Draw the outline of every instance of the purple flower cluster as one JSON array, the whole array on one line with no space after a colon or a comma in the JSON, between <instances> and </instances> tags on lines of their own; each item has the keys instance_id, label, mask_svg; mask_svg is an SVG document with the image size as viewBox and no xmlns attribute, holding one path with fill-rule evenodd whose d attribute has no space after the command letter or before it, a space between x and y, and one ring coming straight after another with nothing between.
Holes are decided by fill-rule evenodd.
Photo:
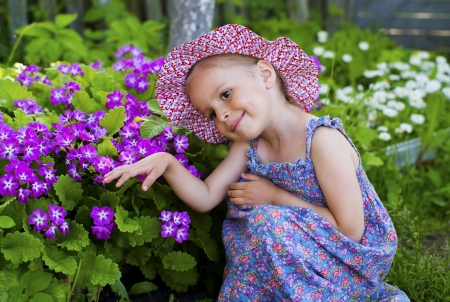
<instances>
[{"instance_id":1,"label":"purple flower cluster","mask_svg":"<svg viewBox=\"0 0 450 302\"><path fill-rule=\"evenodd\" d=\"M91 227L92 232L98 240L109 240L112 230L116 228L117 226L113 220L114 216L114 212L111 208L107 206L103 206L101 209L96 206L94 206L91 211L90 215L95 225Z\"/></svg>"},{"instance_id":2,"label":"purple flower cluster","mask_svg":"<svg viewBox=\"0 0 450 302\"><path fill-rule=\"evenodd\" d=\"M33 210L31 215L28 216L28 221L30 225L33 225L33 229L39 232L44 231L44 236L51 239L56 237L56 231L60 231L63 237L69 232L69 223L65 220L66 212L63 206L58 206L54 204L50 204L48 207L48 215L46 212L39 208Z\"/></svg>"},{"instance_id":3,"label":"purple flower cluster","mask_svg":"<svg viewBox=\"0 0 450 302\"><path fill-rule=\"evenodd\" d=\"M73 93L76 91L80 91L81 87L75 82L70 82L63 84L67 87L63 88L65 87L54 88L50 90L50 100L53 105L57 105L63 103L65 104L67 108L70 108L72 99L73 97Z\"/></svg>"},{"instance_id":4,"label":"purple flower cluster","mask_svg":"<svg viewBox=\"0 0 450 302\"><path fill-rule=\"evenodd\" d=\"M78 62L76 62L70 65L70 66L66 64L60 64L58 67L58 71L59 71L64 74L67 75L71 72L73 76L83 76L84 74Z\"/></svg>"},{"instance_id":5,"label":"purple flower cluster","mask_svg":"<svg viewBox=\"0 0 450 302\"><path fill-rule=\"evenodd\" d=\"M318 69L318 73L321 73L323 68L322 65L317 57L313 55L312 55L308 57L310 57L310 58L317 67Z\"/></svg>"},{"instance_id":6,"label":"purple flower cluster","mask_svg":"<svg viewBox=\"0 0 450 302\"><path fill-rule=\"evenodd\" d=\"M52 139L53 135L44 124L37 122L29 123L27 127L20 127L16 132L10 125L0 122L0 158L9 161L4 170L6 174L0 177L0 195L7 196L17 196L19 202L23 203L27 203L31 194L34 199L46 194L52 185L57 181L56 170L52 169L53 162L44 163L39 160L40 155L47 156L57 148Z\"/></svg>"},{"instance_id":7,"label":"purple flower cluster","mask_svg":"<svg viewBox=\"0 0 450 302\"><path fill-rule=\"evenodd\" d=\"M191 221L189 216L186 211L182 212L174 212L163 210L158 218L165 223L162 225L161 236L165 238L168 237L174 237L175 241L181 243L189 238L189 225Z\"/></svg>"},{"instance_id":8,"label":"purple flower cluster","mask_svg":"<svg viewBox=\"0 0 450 302\"><path fill-rule=\"evenodd\" d=\"M33 74L40 71L39 67L35 65L29 65L16 77L16 81L17 81L23 86L30 87L32 83L39 81L42 77L39 75ZM52 85L51 81L49 80L47 76L46 76L42 78L42 83L49 85Z\"/></svg>"},{"instance_id":9,"label":"purple flower cluster","mask_svg":"<svg viewBox=\"0 0 450 302\"><path fill-rule=\"evenodd\" d=\"M21 109L26 113L30 115L32 114L45 113L45 111L40 107L42 106L37 105L36 101L31 99L27 99L23 100L17 100L12 103L17 107Z\"/></svg>"},{"instance_id":10,"label":"purple flower cluster","mask_svg":"<svg viewBox=\"0 0 450 302\"><path fill-rule=\"evenodd\" d=\"M164 62L164 56L155 60L147 60L142 54L142 50L136 46L124 45L116 52L115 57L119 59L113 66L115 71L125 71L130 72L125 77L125 83L128 89L133 88L140 92L145 92L149 86L149 82L147 78L149 74L154 74L160 70ZM126 59L122 57L127 56Z\"/></svg>"}]
</instances>

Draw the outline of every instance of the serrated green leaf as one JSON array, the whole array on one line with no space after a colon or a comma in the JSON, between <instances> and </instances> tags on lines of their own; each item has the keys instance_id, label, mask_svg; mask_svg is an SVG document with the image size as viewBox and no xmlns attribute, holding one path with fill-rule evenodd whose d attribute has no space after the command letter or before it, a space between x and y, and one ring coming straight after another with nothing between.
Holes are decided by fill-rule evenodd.
<instances>
[{"instance_id":1,"label":"serrated green leaf","mask_svg":"<svg viewBox=\"0 0 450 302\"><path fill-rule=\"evenodd\" d=\"M149 259L152 253L150 248L143 247L132 250L126 257L126 262L132 265L137 266L141 266L145 264Z\"/></svg>"},{"instance_id":2,"label":"serrated green leaf","mask_svg":"<svg viewBox=\"0 0 450 302\"><path fill-rule=\"evenodd\" d=\"M51 296L55 302L66 302L69 285L70 284L66 283L62 280L57 280L56 278L52 278L51 282L48 287L44 290L42 292L47 294Z\"/></svg>"},{"instance_id":3,"label":"serrated green leaf","mask_svg":"<svg viewBox=\"0 0 450 302\"><path fill-rule=\"evenodd\" d=\"M156 264L156 259L154 258L150 258L147 262L146 264L142 265L139 267L142 273L145 277L146 279L151 280L155 278L157 274L158 270Z\"/></svg>"},{"instance_id":4,"label":"serrated green leaf","mask_svg":"<svg viewBox=\"0 0 450 302\"><path fill-rule=\"evenodd\" d=\"M58 245L59 246L64 247L69 250L76 251L80 251L89 244L90 240L89 239L89 232L84 229L82 225L72 221L73 222L69 222L70 231L63 238L62 236Z\"/></svg>"},{"instance_id":5,"label":"serrated green leaf","mask_svg":"<svg viewBox=\"0 0 450 302\"><path fill-rule=\"evenodd\" d=\"M0 106L1 106L12 112L18 108L14 106L13 101L18 100L22 100L28 98L34 99L32 93L28 90L26 86L21 86L19 82L15 82L8 79L0 79L0 100L5 100L0 102Z\"/></svg>"},{"instance_id":6,"label":"serrated green leaf","mask_svg":"<svg viewBox=\"0 0 450 302\"><path fill-rule=\"evenodd\" d=\"M154 217L144 216L139 217L134 217L133 219L139 226L139 231L130 233L124 233L118 232L113 235L116 242L118 246L123 247L132 247L141 246L147 242L152 242L152 240L159 237L161 228L161 222L158 218Z\"/></svg>"},{"instance_id":7,"label":"serrated green leaf","mask_svg":"<svg viewBox=\"0 0 450 302\"><path fill-rule=\"evenodd\" d=\"M151 100L147 103L148 107L152 112L161 116L165 116L164 113L160 107L158 102L155 98L154 100Z\"/></svg>"},{"instance_id":8,"label":"serrated green leaf","mask_svg":"<svg viewBox=\"0 0 450 302\"><path fill-rule=\"evenodd\" d=\"M62 51L62 49L61 44L56 41L52 39L49 39L44 49L45 51L44 53L46 58L48 62L53 62L57 60L61 57Z\"/></svg>"},{"instance_id":9,"label":"serrated green leaf","mask_svg":"<svg viewBox=\"0 0 450 302\"><path fill-rule=\"evenodd\" d=\"M97 145L98 156L104 156L108 155L110 157L115 157L118 155L117 150L117 149L109 139L105 139L104 141Z\"/></svg>"},{"instance_id":10,"label":"serrated green leaf","mask_svg":"<svg viewBox=\"0 0 450 302\"><path fill-rule=\"evenodd\" d=\"M117 264L110 259L106 259L103 255L95 255L95 252L90 251L82 254L83 260L80 271L79 279L83 280L87 280L93 285L99 285L103 286L115 284L116 280L120 280L121 274Z\"/></svg>"},{"instance_id":11,"label":"serrated green leaf","mask_svg":"<svg viewBox=\"0 0 450 302\"><path fill-rule=\"evenodd\" d=\"M119 196L122 196L125 192L127 190L134 184L139 182L139 180L135 178L133 178L128 180L124 183L122 185L118 191L115 193Z\"/></svg>"},{"instance_id":12,"label":"serrated green leaf","mask_svg":"<svg viewBox=\"0 0 450 302\"><path fill-rule=\"evenodd\" d=\"M63 28L67 26L73 22L77 19L77 14L58 14L55 18L55 25L59 28Z\"/></svg>"},{"instance_id":13,"label":"serrated green leaf","mask_svg":"<svg viewBox=\"0 0 450 302\"><path fill-rule=\"evenodd\" d=\"M33 297L36 302L54 302L53 298L49 295L45 293L39 292L40 293L36 293Z\"/></svg>"},{"instance_id":14,"label":"serrated green leaf","mask_svg":"<svg viewBox=\"0 0 450 302\"><path fill-rule=\"evenodd\" d=\"M155 116L149 116L145 122L141 124L140 131L141 136L144 138L152 138L157 135L161 134L165 127L171 124L167 121L162 119Z\"/></svg>"},{"instance_id":15,"label":"serrated green leaf","mask_svg":"<svg viewBox=\"0 0 450 302\"><path fill-rule=\"evenodd\" d=\"M384 163L382 159L374 154L374 153L367 152L362 155L362 160L364 164L364 165L373 166L382 166Z\"/></svg>"},{"instance_id":16,"label":"serrated green leaf","mask_svg":"<svg viewBox=\"0 0 450 302\"><path fill-rule=\"evenodd\" d=\"M180 272L178 271L167 270L165 271L170 278L175 282L182 285L191 286L196 284L197 283L198 275L197 270L195 267L189 270Z\"/></svg>"},{"instance_id":17,"label":"serrated green leaf","mask_svg":"<svg viewBox=\"0 0 450 302\"><path fill-rule=\"evenodd\" d=\"M70 275L74 274L77 268L77 264L75 258L67 255L63 252L56 249L48 249L43 253L42 259L47 266L52 270L56 272L60 272L66 275Z\"/></svg>"},{"instance_id":18,"label":"serrated green leaf","mask_svg":"<svg viewBox=\"0 0 450 302\"><path fill-rule=\"evenodd\" d=\"M26 112L20 109L18 109L14 111L14 128L17 129L20 127L26 126L29 123L33 121L33 118L25 113Z\"/></svg>"},{"instance_id":19,"label":"serrated green leaf","mask_svg":"<svg viewBox=\"0 0 450 302\"><path fill-rule=\"evenodd\" d=\"M14 221L11 217L7 216L0 216L0 228L11 228L15 226L15 222Z\"/></svg>"},{"instance_id":20,"label":"serrated green leaf","mask_svg":"<svg viewBox=\"0 0 450 302\"><path fill-rule=\"evenodd\" d=\"M122 298L129 300L129 297L127 291L125 287L120 280L118 280L112 285L111 286L111 290L116 294Z\"/></svg>"},{"instance_id":21,"label":"serrated green leaf","mask_svg":"<svg viewBox=\"0 0 450 302\"><path fill-rule=\"evenodd\" d=\"M169 253L163 258L162 262L164 266L165 269L168 269L176 271L186 271L192 269L197 263L194 257L193 257L187 253L179 251L174 251Z\"/></svg>"},{"instance_id":22,"label":"serrated green leaf","mask_svg":"<svg viewBox=\"0 0 450 302\"><path fill-rule=\"evenodd\" d=\"M204 250L209 259L216 262L220 260L220 254L216 242L212 239L210 237L206 232L201 229L196 229L195 234L196 238L202 243L203 247Z\"/></svg>"},{"instance_id":23,"label":"serrated green leaf","mask_svg":"<svg viewBox=\"0 0 450 302\"><path fill-rule=\"evenodd\" d=\"M4 291L3 290L7 291L11 288L18 285L19 284L19 280L20 274L21 276L23 272L19 272L19 269L17 265L17 267L13 267L13 265L2 265L2 273L4 274L5 278L6 281L0 283L0 292Z\"/></svg>"},{"instance_id":24,"label":"serrated green leaf","mask_svg":"<svg viewBox=\"0 0 450 302\"><path fill-rule=\"evenodd\" d=\"M54 187L56 194L59 198L61 202L69 212L71 210L75 207L77 201L81 200L83 198L82 194L83 190L81 187L81 183L77 182L68 175L60 175L57 181L54 185Z\"/></svg>"},{"instance_id":25,"label":"serrated green leaf","mask_svg":"<svg viewBox=\"0 0 450 302\"><path fill-rule=\"evenodd\" d=\"M161 191L154 190L153 193L153 199L156 206L158 210L161 210L166 207L166 199L164 193L160 192Z\"/></svg>"},{"instance_id":26,"label":"serrated green leaf","mask_svg":"<svg viewBox=\"0 0 450 302\"><path fill-rule=\"evenodd\" d=\"M151 282L147 281L143 281L145 282L135 283L130 290L129 294L131 295L138 294L146 293L155 290L159 289L158 288L156 285Z\"/></svg>"},{"instance_id":27,"label":"serrated green leaf","mask_svg":"<svg viewBox=\"0 0 450 302\"><path fill-rule=\"evenodd\" d=\"M6 302L10 301L9 297L10 298L9 294L5 291L1 291L0 289L0 302Z\"/></svg>"},{"instance_id":28,"label":"serrated green leaf","mask_svg":"<svg viewBox=\"0 0 450 302\"><path fill-rule=\"evenodd\" d=\"M138 230L139 228L139 223L129 218L128 217L128 211L125 210L122 206L118 206L116 209L115 217L115 221L118 227L118 229L122 232L133 232Z\"/></svg>"},{"instance_id":29,"label":"serrated green leaf","mask_svg":"<svg viewBox=\"0 0 450 302\"><path fill-rule=\"evenodd\" d=\"M31 296L38 292L39 292L47 288L50 283L52 278L52 274L46 272L40 271L33 272L29 271L28 271L21 277L20 282L20 286L25 289L25 293L29 296Z\"/></svg>"},{"instance_id":30,"label":"serrated green leaf","mask_svg":"<svg viewBox=\"0 0 450 302\"><path fill-rule=\"evenodd\" d=\"M99 104L89 96L87 92L83 91L75 91L73 95L72 104L75 108L76 109L83 111L88 114L94 113L99 110L103 109L100 104Z\"/></svg>"},{"instance_id":31,"label":"serrated green leaf","mask_svg":"<svg viewBox=\"0 0 450 302\"><path fill-rule=\"evenodd\" d=\"M104 91L110 93L114 91L115 90L119 90L122 88L120 84L115 80L113 76L107 73L103 72L101 73L97 73L91 83L91 92L94 97L99 91Z\"/></svg>"},{"instance_id":32,"label":"serrated green leaf","mask_svg":"<svg viewBox=\"0 0 450 302\"><path fill-rule=\"evenodd\" d=\"M10 261L15 264L30 261L40 256L44 249L44 246L40 240L29 234L17 232L6 234L5 238L1 242L1 251L4 255L5 259Z\"/></svg>"},{"instance_id":33,"label":"serrated green leaf","mask_svg":"<svg viewBox=\"0 0 450 302\"><path fill-rule=\"evenodd\" d=\"M28 267L29 270L32 271L44 271L43 262L41 258L37 258L29 262Z\"/></svg>"},{"instance_id":34,"label":"serrated green leaf","mask_svg":"<svg viewBox=\"0 0 450 302\"><path fill-rule=\"evenodd\" d=\"M100 119L100 125L106 129L107 129L108 133L109 136L113 135L123 127L125 119L126 119L125 112L125 107L115 107L106 114L104 118Z\"/></svg>"},{"instance_id":35,"label":"serrated green leaf","mask_svg":"<svg viewBox=\"0 0 450 302\"><path fill-rule=\"evenodd\" d=\"M99 201L102 207L103 206L108 206L112 209L114 210L117 206L118 205L120 200L119 199L117 196L117 194L113 192L108 191L101 194Z\"/></svg>"}]
</instances>

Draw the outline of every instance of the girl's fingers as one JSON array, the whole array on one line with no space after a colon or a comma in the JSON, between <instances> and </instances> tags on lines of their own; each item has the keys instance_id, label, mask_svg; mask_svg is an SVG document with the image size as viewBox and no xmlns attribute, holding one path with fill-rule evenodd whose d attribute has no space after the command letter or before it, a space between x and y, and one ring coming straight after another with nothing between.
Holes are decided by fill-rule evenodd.
<instances>
[{"instance_id":1,"label":"girl's fingers","mask_svg":"<svg viewBox=\"0 0 450 302\"><path fill-rule=\"evenodd\" d=\"M235 205L239 206L243 206L246 205L245 202L246 201L242 198L230 198L230 202Z\"/></svg>"}]
</instances>

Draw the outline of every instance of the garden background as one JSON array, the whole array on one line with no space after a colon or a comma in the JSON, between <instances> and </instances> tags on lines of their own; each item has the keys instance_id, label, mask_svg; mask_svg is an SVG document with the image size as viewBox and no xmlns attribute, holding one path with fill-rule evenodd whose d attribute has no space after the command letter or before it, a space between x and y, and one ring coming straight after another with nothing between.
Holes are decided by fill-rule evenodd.
<instances>
[{"instance_id":1,"label":"garden background","mask_svg":"<svg viewBox=\"0 0 450 302\"><path fill-rule=\"evenodd\" d=\"M161 178L149 191L143 192L138 179L130 180L121 188L101 184L102 175L114 167L133 162L155 152L172 152L196 177L205 178L226 154L229 146L206 144L186 130L170 126L154 99L154 88L159 69L170 45L228 23L238 23L247 26L269 40L285 35L298 43L307 54L315 57L321 70L319 77L320 94L312 114L338 116L361 153L364 168L393 219L398 234L399 248L386 281L402 289L414 301L450 301L450 249L448 244L450 221L450 120L450 72L448 43L445 37L420 49L403 47L374 25L370 30L354 25L354 1L260 1L254 0L180 1L26 1L2 1L0 10L0 301L204 301L213 300L219 291L225 259L221 239L221 225L226 213L225 203L205 215L196 213L182 203ZM169 223L180 231L176 234L163 233ZM194 24L191 31L182 31L185 22ZM446 33L437 27L434 32Z\"/></svg>"}]
</instances>

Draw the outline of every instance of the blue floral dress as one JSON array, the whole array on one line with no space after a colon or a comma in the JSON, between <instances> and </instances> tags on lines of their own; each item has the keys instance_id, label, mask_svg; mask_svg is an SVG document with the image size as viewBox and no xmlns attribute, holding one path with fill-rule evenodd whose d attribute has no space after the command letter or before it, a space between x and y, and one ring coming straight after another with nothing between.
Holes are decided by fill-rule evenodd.
<instances>
[{"instance_id":1,"label":"blue floral dress","mask_svg":"<svg viewBox=\"0 0 450 302\"><path fill-rule=\"evenodd\" d=\"M397 245L397 237L392 221L361 166L361 161L356 172L363 199L365 222L365 229L359 244L353 241L338 231L317 213L310 209L292 206L257 205L239 208L228 202L228 213L223 225L223 240L226 251L227 262L224 274L224 280L218 300L223 301L409 301L408 297L401 291L383 281L392 263ZM249 172L266 178L295 195L313 204L327 207L326 201L319 185L310 156L311 143L314 130L319 126L327 126L339 130L356 150L355 146L345 132L340 119L325 116L313 119L307 124L306 145L306 159L300 159L295 163L282 163L260 164L256 152L258 144L257 139L250 142L250 146L247 152Z\"/></svg>"}]
</instances>

